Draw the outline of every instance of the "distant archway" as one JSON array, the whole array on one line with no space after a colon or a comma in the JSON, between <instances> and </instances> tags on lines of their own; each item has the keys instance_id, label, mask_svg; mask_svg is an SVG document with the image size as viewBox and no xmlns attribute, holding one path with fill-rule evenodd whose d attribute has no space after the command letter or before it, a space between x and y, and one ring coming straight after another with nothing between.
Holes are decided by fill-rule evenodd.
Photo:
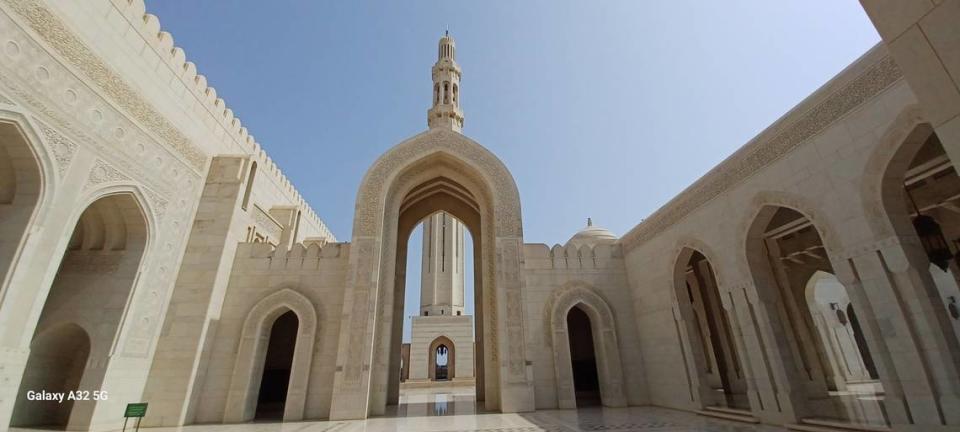
<instances>
[{"instance_id":1,"label":"distant archway","mask_svg":"<svg viewBox=\"0 0 960 432\"><path fill-rule=\"evenodd\" d=\"M521 290L522 234L518 191L509 172L495 156L478 144L453 131L435 128L397 145L375 162L365 176L358 193L348 279L347 298L361 297L345 303L344 316L351 317L341 328L338 363L344 366L335 376L335 388L352 396L335 399L331 411L331 419L361 418L384 413L387 404L397 403L399 390L399 357L389 354L399 352L403 312L404 272L407 240L413 228L429 215L443 210L461 221L469 229L474 241L475 289L475 353L478 400L483 400L487 409L511 412L533 410L533 384L528 378L523 333L522 295Z\"/></svg>"},{"instance_id":2,"label":"distant archway","mask_svg":"<svg viewBox=\"0 0 960 432\"><path fill-rule=\"evenodd\" d=\"M452 340L444 336L439 336L431 342L429 347L428 376L431 381L452 380L456 377L456 365L455 361L456 348ZM438 364L438 356L444 355L447 363L443 365Z\"/></svg>"}]
</instances>

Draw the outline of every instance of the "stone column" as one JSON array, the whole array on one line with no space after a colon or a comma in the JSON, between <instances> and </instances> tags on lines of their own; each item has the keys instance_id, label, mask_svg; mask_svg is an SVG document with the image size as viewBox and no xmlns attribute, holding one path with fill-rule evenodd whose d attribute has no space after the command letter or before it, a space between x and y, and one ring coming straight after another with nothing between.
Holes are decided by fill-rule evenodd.
<instances>
[{"instance_id":1,"label":"stone column","mask_svg":"<svg viewBox=\"0 0 960 432\"><path fill-rule=\"evenodd\" d=\"M268 210L269 215L278 221L282 227L281 235L277 242L279 250L290 250L296 242L295 235L298 228L298 208L295 206L274 206Z\"/></svg>"},{"instance_id":2,"label":"stone column","mask_svg":"<svg viewBox=\"0 0 960 432\"><path fill-rule=\"evenodd\" d=\"M741 376L737 376L738 368L738 354L734 346L734 341L730 340L731 335L727 333L728 327L727 311L723 308L723 302L720 296L720 289L716 284L716 277L709 263L705 260L700 262L697 270L698 280L702 285L703 291L706 295L705 306L709 307L711 316L715 319L715 331L721 346L725 364L727 384L731 392L743 392L745 384ZM718 374L722 373L718 366Z\"/></svg>"},{"instance_id":3,"label":"stone column","mask_svg":"<svg viewBox=\"0 0 960 432\"><path fill-rule=\"evenodd\" d=\"M202 382L209 341L213 335L232 267L237 244L244 239L244 226L239 220L244 211L239 205L251 161L245 157L219 156L212 159L180 270L168 309L145 391L145 399L151 403L143 426L172 426L181 425L191 422L196 399L200 396L195 392Z\"/></svg>"},{"instance_id":4,"label":"stone column","mask_svg":"<svg viewBox=\"0 0 960 432\"><path fill-rule=\"evenodd\" d=\"M495 265L496 315L497 319L496 330L498 344L500 408L503 413L534 411L535 405L532 366L525 357L526 340L523 323L523 306L522 289L523 281L521 273L522 257L522 239L518 238L496 237L495 242Z\"/></svg>"},{"instance_id":5,"label":"stone column","mask_svg":"<svg viewBox=\"0 0 960 432\"><path fill-rule=\"evenodd\" d=\"M705 407L714 402L714 396L711 388L706 379L706 370L700 365L705 365L710 361L705 353L703 341L700 337L701 328L695 316L693 305L686 299L676 299L672 309L675 322L681 343L686 348L684 358L688 372L689 380L688 384L690 391L692 405L691 409Z\"/></svg>"},{"instance_id":6,"label":"stone column","mask_svg":"<svg viewBox=\"0 0 960 432\"><path fill-rule=\"evenodd\" d=\"M926 117L932 124L955 168L960 172L960 0L859 0L903 73L904 77L919 100Z\"/></svg>"},{"instance_id":7,"label":"stone column","mask_svg":"<svg viewBox=\"0 0 960 432\"><path fill-rule=\"evenodd\" d=\"M771 273L765 277L754 277L754 282L747 282L731 289L732 306L735 310L744 341L744 351L748 356L759 398L762 402L763 410L753 412L762 420L771 423L794 423L808 414L807 398L805 385L807 380L801 373L801 368L795 363L796 355L790 344L788 330L783 323L785 311Z\"/></svg>"},{"instance_id":8,"label":"stone column","mask_svg":"<svg viewBox=\"0 0 960 432\"><path fill-rule=\"evenodd\" d=\"M927 268L929 264L919 243L901 243L902 239L891 239L857 251L849 261L848 268L841 273L846 286L852 286L851 298L882 380L892 421L898 424L931 427L942 425L960 426L960 408L958 370L958 345L932 279Z\"/></svg>"}]
</instances>

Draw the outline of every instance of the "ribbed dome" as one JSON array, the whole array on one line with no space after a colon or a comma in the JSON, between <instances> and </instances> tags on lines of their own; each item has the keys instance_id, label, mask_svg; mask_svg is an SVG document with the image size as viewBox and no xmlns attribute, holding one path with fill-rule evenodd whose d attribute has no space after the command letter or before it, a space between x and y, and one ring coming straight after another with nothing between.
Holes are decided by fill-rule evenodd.
<instances>
[{"instance_id":1,"label":"ribbed dome","mask_svg":"<svg viewBox=\"0 0 960 432\"><path fill-rule=\"evenodd\" d=\"M599 244L607 244L615 242L618 238L617 236L605 228L594 226L592 222L592 219L588 218L586 227L582 229L569 239L566 245L568 246L573 245L579 248L585 245L595 246Z\"/></svg>"}]
</instances>

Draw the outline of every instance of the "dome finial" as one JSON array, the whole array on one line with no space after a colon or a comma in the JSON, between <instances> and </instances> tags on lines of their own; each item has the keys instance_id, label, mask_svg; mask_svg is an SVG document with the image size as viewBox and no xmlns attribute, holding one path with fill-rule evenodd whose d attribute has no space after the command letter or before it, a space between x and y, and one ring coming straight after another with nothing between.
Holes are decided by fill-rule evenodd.
<instances>
[{"instance_id":1,"label":"dome finial","mask_svg":"<svg viewBox=\"0 0 960 432\"><path fill-rule=\"evenodd\" d=\"M587 226L589 227L593 227L592 218L588 217L587 220Z\"/></svg>"}]
</instances>

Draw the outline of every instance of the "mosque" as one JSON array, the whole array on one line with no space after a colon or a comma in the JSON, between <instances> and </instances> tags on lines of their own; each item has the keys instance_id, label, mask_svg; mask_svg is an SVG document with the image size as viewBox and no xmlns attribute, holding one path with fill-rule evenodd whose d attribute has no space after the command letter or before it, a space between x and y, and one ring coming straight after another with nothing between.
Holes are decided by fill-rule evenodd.
<instances>
[{"instance_id":1,"label":"mosque","mask_svg":"<svg viewBox=\"0 0 960 432\"><path fill-rule=\"evenodd\" d=\"M438 41L426 130L395 145L370 165L358 190L351 237L338 240L201 73L140 0L0 0L0 430L40 428L105 431L123 428L127 403L146 402L142 428L224 424L241 431L249 423L317 422L321 430L398 430L652 430L658 427L753 430L768 426L810 431L960 431L960 61L960 0L863 0L862 4L883 40L665 205L620 237L590 222L561 245L524 243L520 196L510 171L494 154L465 134L456 43L449 34ZM470 413L448 423L362 423L395 420L406 386L467 383ZM411 342L402 340L408 246L415 229L423 229L419 316L413 317ZM472 311L466 310L465 274L472 268Z\"/></svg>"}]
</instances>

